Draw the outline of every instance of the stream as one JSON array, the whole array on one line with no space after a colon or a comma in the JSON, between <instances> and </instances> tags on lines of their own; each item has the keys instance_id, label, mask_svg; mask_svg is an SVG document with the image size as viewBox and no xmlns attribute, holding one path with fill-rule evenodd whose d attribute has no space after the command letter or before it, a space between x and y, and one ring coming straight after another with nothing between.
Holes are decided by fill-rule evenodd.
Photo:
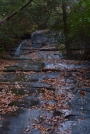
<instances>
[{"instance_id":1,"label":"stream","mask_svg":"<svg viewBox=\"0 0 90 134\"><path fill-rule=\"evenodd\" d=\"M63 55L61 51L39 51L40 48L44 48L51 49L56 48L57 41L52 36L46 36L47 34L42 30L32 34L32 40L28 39L23 41L18 47L15 52L15 56L9 57L9 60L16 62L11 65L7 64L4 68L3 73L0 77L0 85L1 85L0 89L7 89L11 91L10 93L12 93L17 96L16 100L9 103L10 108L14 106L18 108L10 111L12 112L6 112L4 115L1 108L0 113L1 111L0 120L0 134L89 134L90 132L90 75L90 62L86 61L82 61L66 60ZM39 50L34 50L33 48L37 48ZM6 98L12 99L7 96Z\"/></svg>"}]
</instances>

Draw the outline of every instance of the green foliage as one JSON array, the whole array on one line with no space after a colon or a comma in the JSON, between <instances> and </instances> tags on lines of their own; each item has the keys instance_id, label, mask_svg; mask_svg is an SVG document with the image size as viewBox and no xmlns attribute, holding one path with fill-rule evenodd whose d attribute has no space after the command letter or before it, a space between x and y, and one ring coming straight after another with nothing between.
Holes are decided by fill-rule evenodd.
<instances>
[{"instance_id":1,"label":"green foliage","mask_svg":"<svg viewBox=\"0 0 90 134\"><path fill-rule=\"evenodd\" d=\"M53 30L60 31L62 28L63 30L63 27L62 16L56 15L52 15L48 23L50 28L51 29L55 29Z\"/></svg>"},{"instance_id":2,"label":"green foliage","mask_svg":"<svg viewBox=\"0 0 90 134\"><path fill-rule=\"evenodd\" d=\"M21 6L22 6L23 3L27 2L27 0L19 0L21 1L17 0L0 0L0 15L3 16L4 16L17 9Z\"/></svg>"},{"instance_id":3,"label":"green foliage","mask_svg":"<svg viewBox=\"0 0 90 134\"><path fill-rule=\"evenodd\" d=\"M22 36L25 33L30 33L35 30L37 29L41 29L50 28L57 31L64 31L64 27L65 27L63 20L63 16L62 14L63 12L62 7L62 3L60 2L64 2L66 7L65 7L68 14L68 25L66 23L66 27L68 26L68 30L67 34L69 31L68 38L71 40L69 41L74 40L74 42L81 41L85 42L85 43L90 45L90 40L89 42L90 34L90 2L89 0L83 1L85 0L80 0L80 1L75 3L75 2L70 1L68 2L65 0L35 0L8 21L2 26L0 26L0 47L1 51L2 51L9 46L14 44L17 42L18 38ZM15 0L1 0L0 3L0 19L7 15L11 14L11 13L19 8L25 3L29 0L19 0L21 1ZM72 2L71 8L67 10L67 6L71 4ZM60 41L58 42L62 43L62 40L63 39L59 38ZM64 43L65 41L65 40L63 41Z\"/></svg>"},{"instance_id":4,"label":"green foliage","mask_svg":"<svg viewBox=\"0 0 90 134\"><path fill-rule=\"evenodd\" d=\"M54 25L53 21L58 21L59 17L55 15L59 1L60 0L35 0L31 3L17 14L17 15L14 16L2 26L0 26L0 47L6 49L9 47L7 46L12 46L17 42L18 38L22 36L22 35L26 33L30 33L35 30L38 29L43 29L51 27L52 22ZM29 0L19 0L21 1L15 0L1 0L0 3L1 8L0 9L0 19L4 18L5 16L9 15L14 11L15 11L19 8L25 3Z\"/></svg>"},{"instance_id":5,"label":"green foliage","mask_svg":"<svg viewBox=\"0 0 90 134\"><path fill-rule=\"evenodd\" d=\"M13 17L3 25L1 26L0 27L0 49L1 47L0 51L2 51L2 47L4 51L5 50L11 47L11 48L20 40L19 37L21 37L24 33L28 32L30 33L31 31L30 30L32 26L30 13L28 13L26 9L22 9L24 10L21 10L18 14ZM16 10L26 2L24 1L28 2L25 0L20 0L22 1L15 0L17 1L11 0L6 0L4 1L0 1L1 6L0 11L1 11L0 14L0 18L2 18L7 15L12 13L12 12Z\"/></svg>"},{"instance_id":6,"label":"green foliage","mask_svg":"<svg viewBox=\"0 0 90 134\"><path fill-rule=\"evenodd\" d=\"M88 42L88 45L90 45L90 40L89 42L90 36L90 0L80 0L79 2L75 4L70 14L69 13L68 22L69 34L69 38L73 39L77 41L77 40L81 40L81 41L85 42L86 46Z\"/></svg>"},{"instance_id":7,"label":"green foliage","mask_svg":"<svg viewBox=\"0 0 90 134\"><path fill-rule=\"evenodd\" d=\"M34 23L35 27L34 28L36 27L36 29L42 29L49 28L53 22L53 19L55 21L56 20L55 16L57 16L55 14L57 9L56 9L58 5L59 1L60 0L38 0L37 2L37 0L33 2L32 1L31 8L27 10L31 13L32 19Z\"/></svg>"}]
</instances>

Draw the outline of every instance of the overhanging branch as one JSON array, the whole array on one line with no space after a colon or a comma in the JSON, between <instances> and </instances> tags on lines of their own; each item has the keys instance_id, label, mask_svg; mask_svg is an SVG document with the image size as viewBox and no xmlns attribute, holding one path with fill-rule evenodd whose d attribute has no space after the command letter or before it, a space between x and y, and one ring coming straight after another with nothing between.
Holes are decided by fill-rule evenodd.
<instances>
[{"instance_id":1,"label":"overhanging branch","mask_svg":"<svg viewBox=\"0 0 90 134\"><path fill-rule=\"evenodd\" d=\"M18 13L19 13L19 11L23 9L34 0L29 0L28 2L24 4L18 9L14 11L10 14L5 16L4 18L0 20L0 25L2 25L9 20Z\"/></svg>"}]
</instances>

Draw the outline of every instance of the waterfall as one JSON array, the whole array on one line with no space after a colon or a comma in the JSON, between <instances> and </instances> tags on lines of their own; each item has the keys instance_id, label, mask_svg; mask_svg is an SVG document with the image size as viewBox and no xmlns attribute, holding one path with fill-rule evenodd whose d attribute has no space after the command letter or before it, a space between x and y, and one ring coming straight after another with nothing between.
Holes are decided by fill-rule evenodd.
<instances>
[{"instance_id":1,"label":"waterfall","mask_svg":"<svg viewBox=\"0 0 90 134\"><path fill-rule=\"evenodd\" d=\"M21 43L20 44L16 50L15 52L15 56L20 56L21 52L22 52L22 48L26 41L27 40L24 41Z\"/></svg>"}]
</instances>

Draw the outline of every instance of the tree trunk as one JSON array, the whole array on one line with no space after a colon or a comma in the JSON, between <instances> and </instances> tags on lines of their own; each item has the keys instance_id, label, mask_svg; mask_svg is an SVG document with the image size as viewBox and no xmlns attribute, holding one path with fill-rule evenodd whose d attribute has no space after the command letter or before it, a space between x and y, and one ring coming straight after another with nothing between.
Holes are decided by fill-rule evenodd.
<instances>
[{"instance_id":1,"label":"tree trunk","mask_svg":"<svg viewBox=\"0 0 90 134\"><path fill-rule=\"evenodd\" d=\"M65 45L67 54L67 58L71 58L71 51L69 42L67 37L68 31L67 23L67 19L66 6L66 0L62 0L62 5L63 19L64 30L65 40Z\"/></svg>"}]
</instances>

